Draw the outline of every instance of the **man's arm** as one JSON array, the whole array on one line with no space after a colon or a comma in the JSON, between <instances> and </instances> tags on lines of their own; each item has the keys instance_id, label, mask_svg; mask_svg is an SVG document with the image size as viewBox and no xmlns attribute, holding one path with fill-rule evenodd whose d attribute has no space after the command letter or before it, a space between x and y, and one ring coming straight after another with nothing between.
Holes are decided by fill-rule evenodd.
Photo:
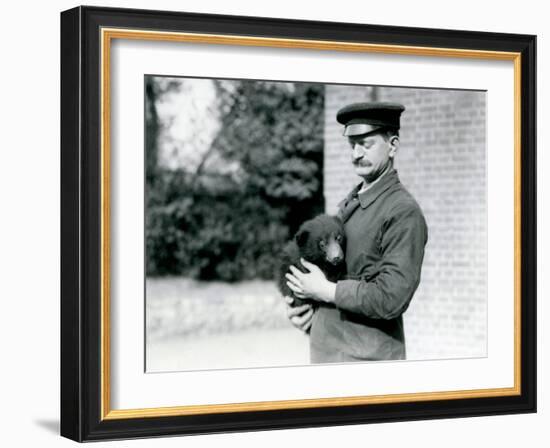
<instances>
[{"instance_id":1,"label":"man's arm","mask_svg":"<svg viewBox=\"0 0 550 448\"><path fill-rule=\"evenodd\" d=\"M402 205L390 215L381 241L382 259L378 275L369 281L364 280L342 280L337 283L334 299L334 304L339 308L375 319L392 319L402 314L407 308L420 281L421 270L424 254L424 248L427 241L427 226L421 211L416 205Z\"/></svg>"}]
</instances>

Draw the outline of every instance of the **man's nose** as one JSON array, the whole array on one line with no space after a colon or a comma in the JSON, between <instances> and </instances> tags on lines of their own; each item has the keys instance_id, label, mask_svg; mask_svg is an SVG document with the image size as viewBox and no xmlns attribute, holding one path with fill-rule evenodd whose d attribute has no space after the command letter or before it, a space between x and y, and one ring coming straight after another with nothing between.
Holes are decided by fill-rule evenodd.
<instances>
[{"instance_id":1,"label":"man's nose","mask_svg":"<svg viewBox=\"0 0 550 448\"><path fill-rule=\"evenodd\" d=\"M357 145L354 145L352 152L352 156L354 160L359 159L363 156L363 151L361 146L356 144Z\"/></svg>"}]
</instances>

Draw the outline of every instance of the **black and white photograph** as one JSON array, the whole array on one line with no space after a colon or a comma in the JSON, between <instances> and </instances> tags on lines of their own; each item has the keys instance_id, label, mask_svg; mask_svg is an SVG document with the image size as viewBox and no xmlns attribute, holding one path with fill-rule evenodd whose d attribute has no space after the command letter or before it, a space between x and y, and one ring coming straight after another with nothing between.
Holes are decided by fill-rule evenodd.
<instances>
[{"instance_id":1,"label":"black and white photograph","mask_svg":"<svg viewBox=\"0 0 550 448\"><path fill-rule=\"evenodd\" d=\"M543 2L416 1L396 0L390 4L362 2L111 0L6 3L3 9L2 173L2 385L3 446L63 448L86 442L102 447L178 448L337 447L343 444L406 448L543 447L550 428L549 350L550 244L550 175L549 90L550 26Z\"/></svg>"},{"instance_id":2,"label":"black and white photograph","mask_svg":"<svg viewBox=\"0 0 550 448\"><path fill-rule=\"evenodd\" d=\"M487 357L487 91L241 79L199 78L150 74L144 77L145 179L145 369L147 373L199 370L302 366L322 363L385 362L479 358Z\"/></svg>"}]
</instances>

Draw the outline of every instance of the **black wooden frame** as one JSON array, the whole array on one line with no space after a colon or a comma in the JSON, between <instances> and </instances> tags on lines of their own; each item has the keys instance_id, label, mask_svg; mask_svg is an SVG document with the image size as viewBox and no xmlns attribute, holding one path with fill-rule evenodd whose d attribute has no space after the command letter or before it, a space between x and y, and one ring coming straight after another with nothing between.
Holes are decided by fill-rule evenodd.
<instances>
[{"instance_id":1,"label":"black wooden frame","mask_svg":"<svg viewBox=\"0 0 550 448\"><path fill-rule=\"evenodd\" d=\"M61 435L79 441L171 435L303 427L532 412L536 411L536 112L536 36L320 22L89 7L79 7L61 13L61 388ZM313 408L111 420L101 420L100 333L101 275L100 231L101 227L100 76L100 27L281 38L322 40L414 46L513 52L521 53L521 313L521 395L513 396Z\"/></svg>"}]
</instances>

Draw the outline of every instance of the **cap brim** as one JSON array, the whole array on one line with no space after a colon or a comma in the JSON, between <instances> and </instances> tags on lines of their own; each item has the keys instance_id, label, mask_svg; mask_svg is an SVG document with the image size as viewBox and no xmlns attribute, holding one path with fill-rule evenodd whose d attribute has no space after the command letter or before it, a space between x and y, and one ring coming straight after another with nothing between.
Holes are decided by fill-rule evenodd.
<instances>
[{"instance_id":1,"label":"cap brim","mask_svg":"<svg viewBox=\"0 0 550 448\"><path fill-rule=\"evenodd\" d=\"M349 124L344 128L343 136L347 137L361 135L370 133L377 130L381 128L381 126L374 126L369 124L363 123L356 123L354 124Z\"/></svg>"}]
</instances>

